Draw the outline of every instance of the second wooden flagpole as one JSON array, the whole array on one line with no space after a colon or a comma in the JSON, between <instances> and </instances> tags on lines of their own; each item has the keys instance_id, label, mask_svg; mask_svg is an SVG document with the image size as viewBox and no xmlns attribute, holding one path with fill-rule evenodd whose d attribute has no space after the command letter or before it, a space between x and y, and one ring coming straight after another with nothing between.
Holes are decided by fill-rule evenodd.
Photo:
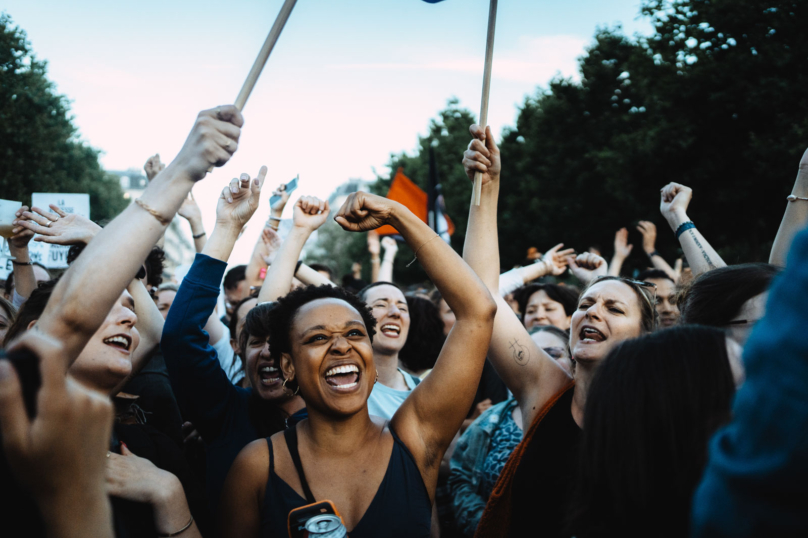
<instances>
[{"instance_id":1,"label":"second wooden flagpole","mask_svg":"<svg viewBox=\"0 0 808 538\"><path fill-rule=\"evenodd\" d=\"M497 4L497 0L490 0L485 58L485 62L479 123L480 127L486 129L487 121L491 73L496 22ZM473 196L473 203L479 207L481 198L482 176L482 172L476 172L474 177Z\"/></svg>"}]
</instances>

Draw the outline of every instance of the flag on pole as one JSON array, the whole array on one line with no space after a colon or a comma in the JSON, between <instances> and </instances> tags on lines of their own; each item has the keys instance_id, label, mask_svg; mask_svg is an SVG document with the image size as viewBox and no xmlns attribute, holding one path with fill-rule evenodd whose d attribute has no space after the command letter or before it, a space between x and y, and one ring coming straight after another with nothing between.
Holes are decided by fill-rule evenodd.
<instances>
[{"instance_id":1,"label":"flag on pole","mask_svg":"<svg viewBox=\"0 0 808 538\"><path fill-rule=\"evenodd\" d=\"M428 194L428 224L447 244L451 244L450 237L454 231L454 226L447 214L441 186L438 176L437 166L435 158L434 147L430 146L429 151L429 171Z\"/></svg>"},{"instance_id":2,"label":"flag on pole","mask_svg":"<svg viewBox=\"0 0 808 538\"><path fill-rule=\"evenodd\" d=\"M396 173L393 181L387 194L387 198L398 202L405 206L416 216L429 225L429 196L411 180L403 174L403 170L399 168ZM379 236L396 235L400 235L398 231L393 227L389 225L385 225L376 230ZM446 213L441 211L441 217L436 221L446 220L445 233L450 236L454 231L454 226ZM442 205L442 196L440 196L440 202Z\"/></svg>"}]
</instances>

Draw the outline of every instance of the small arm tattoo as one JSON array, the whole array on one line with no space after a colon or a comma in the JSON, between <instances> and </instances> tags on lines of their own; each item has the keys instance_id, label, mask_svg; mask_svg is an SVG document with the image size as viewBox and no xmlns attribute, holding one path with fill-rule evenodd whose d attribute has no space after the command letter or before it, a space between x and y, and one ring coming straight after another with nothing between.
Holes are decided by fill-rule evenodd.
<instances>
[{"instance_id":1,"label":"small arm tattoo","mask_svg":"<svg viewBox=\"0 0 808 538\"><path fill-rule=\"evenodd\" d=\"M510 347L512 351L512 355L515 362L520 365L524 366L529 362L530 358L530 352L529 348L519 343L518 339L514 338L510 343Z\"/></svg>"},{"instance_id":2,"label":"small arm tattoo","mask_svg":"<svg viewBox=\"0 0 808 538\"><path fill-rule=\"evenodd\" d=\"M704 259L710 269L715 269L716 267L712 260L708 254L705 250L693 231L694 230L688 230L695 243L698 248L699 248Z\"/></svg>"}]
</instances>

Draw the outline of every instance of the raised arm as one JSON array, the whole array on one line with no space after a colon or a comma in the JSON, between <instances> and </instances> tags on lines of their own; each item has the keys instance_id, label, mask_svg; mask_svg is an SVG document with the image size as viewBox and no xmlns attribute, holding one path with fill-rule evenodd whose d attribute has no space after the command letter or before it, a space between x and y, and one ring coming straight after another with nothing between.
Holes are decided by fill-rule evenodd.
<instances>
[{"instance_id":1,"label":"raised arm","mask_svg":"<svg viewBox=\"0 0 808 538\"><path fill-rule=\"evenodd\" d=\"M276 255L274 262L268 272L258 297L258 303L273 302L289 293L300 255L305 244L312 232L320 227L327 220L329 213L329 206L327 201L322 201L314 197L305 196L300 198L294 208L293 227Z\"/></svg>"},{"instance_id":2,"label":"raised arm","mask_svg":"<svg viewBox=\"0 0 808 538\"><path fill-rule=\"evenodd\" d=\"M394 238L386 237L382 239L381 244L384 248L385 253L379 269L378 281L393 282L393 273L394 261L398 250L398 246Z\"/></svg>"},{"instance_id":3,"label":"raised arm","mask_svg":"<svg viewBox=\"0 0 808 538\"><path fill-rule=\"evenodd\" d=\"M33 267L29 254L28 245L34 234L27 228L20 225L20 221L24 219L23 214L29 211L27 206L22 206L16 213L17 220L13 221L14 228L12 230L13 235L8 241L9 251L12 259L15 296L10 298L15 307L19 308L24 301L28 299L37 285Z\"/></svg>"},{"instance_id":4,"label":"raised arm","mask_svg":"<svg viewBox=\"0 0 808 538\"><path fill-rule=\"evenodd\" d=\"M491 333L496 306L485 286L467 264L433 231L422 221L399 203L363 192L350 195L336 217L336 221L345 229L351 231L368 231L389 222L400 232L428 275L456 316L457 321L447 338L432 372L408 397L393 417L391 423L398 435L411 450L425 479L436 481L438 467L441 457L465 418L470 407L480 378Z\"/></svg>"},{"instance_id":5,"label":"raised arm","mask_svg":"<svg viewBox=\"0 0 808 538\"><path fill-rule=\"evenodd\" d=\"M162 349L173 389L184 416L193 422L204 438L213 439L218 435L225 401L239 391L229 380L219 361L208 335L203 329L215 307L227 261L241 230L258 207L261 187L266 168L262 167L258 177L253 180L246 173L231 181L218 199L216 224L202 253L197 255L191 268L181 284L165 322L162 338Z\"/></svg>"},{"instance_id":6,"label":"raised arm","mask_svg":"<svg viewBox=\"0 0 808 538\"><path fill-rule=\"evenodd\" d=\"M378 234L375 230L372 230L367 233L367 239L368 251L371 256L371 282L374 283L380 281L381 262L380 259L380 240Z\"/></svg>"},{"instance_id":7,"label":"raised arm","mask_svg":"<svg viewBox=\"0 0 808 538\"><path fill-rule=\"evenodd\" d=\"M479 126L473 125L470 130L474 138L464 156L463 162L468 178L473 179L475 171L483 173L481 200L480 206L471 205L463 257L486 284L496 299L498 307L488 355L498 373L517 400L523 413L525 424L531 423L542 397L551 398L557 386L569 380L560 366L533 342L524 326L504 300L496 293L499 279L499 261L497 219L497 207L501 167L499 151L488 127L484 133Z\"/></svg>"},{"instance_id":8,"label":"raised arm","mask_svg":"<svg viewBox=\"0 0 808 538\"><path fill-rule=\"evenodd\" d=\"M567 257L574 255L574 249L567 249L561 250L564 245L562 242L546 252L542 258L535 263L521 267L516 268L500 275L499 280L499 294L503 297L511 293L520 287L534 280L548 275L559 276L564 273L567 267Z\"/></svg>"},{"instance_id":9,"label":"raised arm","mask_svg":"<svg viewBox=\"0 0 808 538\"><path fill-rule=\"evenodd\" d=\"M681 269L677 270L669 265L666 260L662 257L656 249L655 245L657 234L657 229L654 223L647 221L640 221L636 229L643 235L643 249L654 267L663 271L675 281L673 282L679 282L680 274Z\"/></svg>"},{"instance_id":10,"label":"raised arm","mask_svg":"<svg viewBox=\"0 0 808 538\"><path fill-rule=\"evenodd\" d=\"M236 108L230 105L200 113L186 142L176 159L151 182L140 198L105 227L94 239L61 279L37 324L41 330L63 341L65 346L65 369L69 367L105 318L114 303L135 276L151 248L162 234L196 181L203 179L211 165L221 165L227 162L236 149L243 119ZM98 267L104 267L104 278L99 278Z\"/></svg>"},{"instance_id":11,"label":"raised arm","mask_svg":"<svg viewBox=\"0 0 808 538\"><path fill-rule=\"evenodd\" d=\"M207 235L203 224L201 210L196 202L192 192L191 192L179 208L178 213L181 217L187 220L191 228L192 236L194 243L195 250L197 253L202 251L207 241Z\"/></svg>"},{"instance_id":12,"label":"raised arm","mask_svg":"<svg viewBox=\"0 0 808 538\"><path fill-rule=\"evenodd\" d=\"M628 231L626 228L622 228L616 232L614 242L614 252L613 257L608 269L608 274L612 276L620 276L623 264L633 249L633 245L628 244Z\"/></svg>"},{"instance_id":13,"label":"raised arm","mask_svg":"<svg viewBox=\"0 0 808 538\"><path fill-rule=\"evenodd\" d=\"M670 183L662 189L661 194L660 211L675 234L679 232L678 239L688 262L692 270L694 277L713 269L726 266L726 264L695 226L688 229L679 230L684 223L692 223L686 212L692 197L692 189L683 185L675 183Z\"/></svg>"},{"instance_id":14,"label":"raised arm","mask_svg":"<svg viewBox=\"0 0 808 538\"><path fill-rule=\"evenodd\" d=\"M804 200L808 197L808 148L801 159L796 180L791 193L795 198L788 198L786 209L775 239L770 256L769 263L780 266L785 266L787 255L794 237L808 222L808 201Z\"/></svg>"}]
</instances>

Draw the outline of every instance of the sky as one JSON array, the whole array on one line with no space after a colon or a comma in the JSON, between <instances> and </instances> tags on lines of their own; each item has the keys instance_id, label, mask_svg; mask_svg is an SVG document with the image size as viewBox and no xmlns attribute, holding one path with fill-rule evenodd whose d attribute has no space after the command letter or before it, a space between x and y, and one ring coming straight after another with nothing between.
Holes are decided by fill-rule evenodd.
<instances>
[{"instance_id":1,"label":"sky","mask_svg":"<svg viewBox=\"0 0 808 538\"><path fill-rule=\"evenodd\" d=\"M300 174L298 193L327 197L336 186L351 178L375 179L374 170L385 174L390 154L415 150L418 138L451 97L458 97L460 104L479 115L489 0L448 0L434 5L418 0L299 0L243 112L245 121L237 154L225 167L217 169L193 189L209 233L214 223L216 199L227 181L245 171L253 176L263 164L270 169L262 198L267 201L271 188ZM83 140L102 151L101 165L110 170L138 169L155 152L167 163L176 155L200 110L233 102L284 0L175 0L124 2L93 0L5 0L2 8L27 34L36 56L49 62L49 77L72 104L72 113ZM518 106L556 76L577 78L577 59L592 42L597 27L622 25L625 34L651 34L651 24L639 16L640 0L501 0L498 9L488 121L495 133L515 124ZM268 202L264 202L234 253L235 262L246 262L268 212Z\"/></svg>"}]
</instances>

